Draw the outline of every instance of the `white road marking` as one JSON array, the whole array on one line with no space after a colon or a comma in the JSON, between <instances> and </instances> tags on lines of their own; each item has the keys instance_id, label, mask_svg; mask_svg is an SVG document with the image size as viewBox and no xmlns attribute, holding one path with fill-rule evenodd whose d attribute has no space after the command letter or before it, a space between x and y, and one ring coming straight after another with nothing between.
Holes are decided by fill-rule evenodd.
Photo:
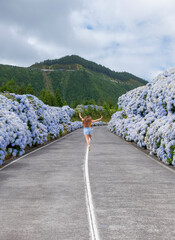
<instances>
[{"instance_id":1,"label":"white road marking","mask_svg":"<svg viewBox=\"0 0 175 240\"><path fill-rule=\"evenodd\" d=\"M152 157L143 152L144 154L145 155L153 161L160 165L161 166L174 173L175 173L175 170L172 169L164 164L160 159L156 160Z\"/></svg>"},{"instance_id":2,"label":"white road marking","mask_svg":"<svg viewBox=\"0 0 175 240\"><path fill-rule=\"evenodd\" d=\"M84 171L85 187L86 200L88 216L90 229L91 235L92 240L100 240L97 224L94 208L92 198L90 183L89 178L88 160L88 148L87 146L86 152L84 168Z\"/></svg>"},{"instance_id":3,"label":"white road marking","mask_svg":"<svg viewBox=\"0 0 175 240\"><path fill-rule=\"evenodd\" d=\"M148 153L143 152L141 148L137 148L137 147L130 144L130 142L124 141L126 142L130 145L132 146L138 151L142 152L145 156L153 161L164 168L174 173L175 173L175 170L170 168L169 165L165 165L164 161L163 163L157 156L157 160L152 157L153 156L146 154Z\"/></svg>"}]
</instances>

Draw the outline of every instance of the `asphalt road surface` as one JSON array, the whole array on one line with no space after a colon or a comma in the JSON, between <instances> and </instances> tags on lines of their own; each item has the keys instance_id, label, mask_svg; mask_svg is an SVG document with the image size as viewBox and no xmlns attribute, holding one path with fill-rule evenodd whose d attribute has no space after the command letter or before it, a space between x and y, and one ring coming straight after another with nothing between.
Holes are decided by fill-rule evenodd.
<instances>
[{"instance_id":1,"label":"asphalt road surface","mask_svg":"<svg viewBox=\"0 0 175 240\"><path fill-rule=\"evenodd\" d=\"M107 131L106 127L93 127L93 139L91 143L91 151L87 152L86 145L83 134L83 129L79 129L72 133L17 160L0 171L0 240L111 240L175 240L175 171L170 169L135 147L131 144L124 141L119 137Z\"/></svg>"}]
</instances>

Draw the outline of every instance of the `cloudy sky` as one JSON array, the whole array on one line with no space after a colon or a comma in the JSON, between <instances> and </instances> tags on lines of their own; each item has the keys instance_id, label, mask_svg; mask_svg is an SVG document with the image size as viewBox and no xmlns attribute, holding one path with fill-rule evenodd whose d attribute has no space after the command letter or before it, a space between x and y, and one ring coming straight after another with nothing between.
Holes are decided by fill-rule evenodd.
<instances>
[{"instance_id":1,"label":"cloudy sky","mask_svg":"<svg viewBox=\"0 0 175 240\"><path fill-rule=\"evenodd\" d=\"M60 58L67 55L75 54L87 59L103 65L115 71L127 71L145 79L150 80L157 76L161 72L169 68L175 67L175 0L0 0L0 63L21 66L29 66L36 62L39 62L48 59Z\"/></svg>"}]
</instances>

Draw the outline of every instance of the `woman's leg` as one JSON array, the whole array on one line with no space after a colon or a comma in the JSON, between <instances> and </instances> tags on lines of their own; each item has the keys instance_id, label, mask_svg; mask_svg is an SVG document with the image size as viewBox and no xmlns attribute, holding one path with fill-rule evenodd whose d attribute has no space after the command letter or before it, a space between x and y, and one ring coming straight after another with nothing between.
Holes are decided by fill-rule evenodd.
<instances>
[{"instance_id":1,"label":"woman's leg","mask_svg":"<svg viewBox=\"0 0 175 240\"><path fill-rule=\"evenodd\" d=\"M88 146L89 146L89 135L84 135Z\"/></svg>"}]
</instances>

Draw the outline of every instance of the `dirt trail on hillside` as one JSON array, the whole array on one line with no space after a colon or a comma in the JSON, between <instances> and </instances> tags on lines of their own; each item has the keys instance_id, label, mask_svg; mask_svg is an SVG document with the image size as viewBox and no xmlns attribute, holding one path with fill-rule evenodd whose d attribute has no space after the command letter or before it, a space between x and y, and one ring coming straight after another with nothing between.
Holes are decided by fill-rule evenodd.
<instances>
[{"instance_id":1,"label":"dirt trail on hillside","mask_svg":"<svg viewBox=\"0 0 175 240\"><path fill-rule=\"evenodd\" d=\"M46 89L50 90L53 95L54 93L52 82L47 73L45 72L43 72L44 81L45 87Z\"/></svg>"}]
</instances>

